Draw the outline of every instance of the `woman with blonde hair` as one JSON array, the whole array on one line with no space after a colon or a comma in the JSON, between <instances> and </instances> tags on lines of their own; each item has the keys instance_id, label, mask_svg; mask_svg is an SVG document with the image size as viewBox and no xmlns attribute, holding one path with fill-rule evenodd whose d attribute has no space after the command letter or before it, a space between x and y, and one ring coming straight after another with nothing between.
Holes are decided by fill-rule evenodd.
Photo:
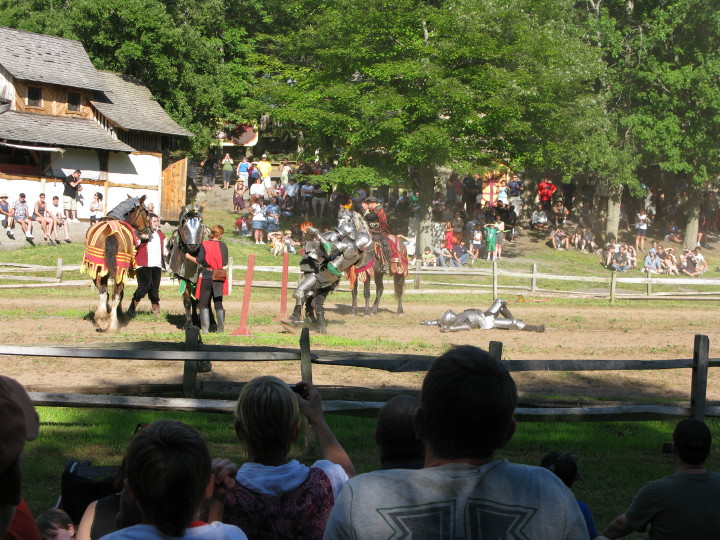
<instances>
[{"instance_id":1,"label":"woman with blonde hair","mask_svg":"<svg viewBox=\"0 0 720 540\"><path fill-rule=\"evenodd\" d=\"M320 395L310 382L299 382L293 389L275 376L262 376L252 380L242 388L235 409L235 433L247 451L248 461L239 468L228 460L216 459L213 463L218 483L225 488L216 488L216 502L223 502L222 511L218 503L211 506L211 519L219 519L222 512L222 522L239 526L253 539L321 539L332 507L345 482L355 474L351 460L324 420ZM303 415L318 438L323 458L309 467L289 458L290 448L300 434Z\"/></svg>"},{"instance_id":2,"label":"woman with blonde hair","mask_svg":"<svg viewBox=\"0 0 720 540\"><path fill-rule=\"evenodd\" d=\"M200 266L201 270L196 287L196 296L199 300L199 312L201 324L201 332L205 334L209 333L210 319L209 303L212 297L217 321L217 332L224 332L225 311L223 305L223 296L228 294L228 286L227 277L220 274L228 262L228 249L225 243L221 241L225 229L220 225L216 225L210 229L210 239L202 242L196 257L187 252L186 257Z\"/></svg>"}]
</instances>

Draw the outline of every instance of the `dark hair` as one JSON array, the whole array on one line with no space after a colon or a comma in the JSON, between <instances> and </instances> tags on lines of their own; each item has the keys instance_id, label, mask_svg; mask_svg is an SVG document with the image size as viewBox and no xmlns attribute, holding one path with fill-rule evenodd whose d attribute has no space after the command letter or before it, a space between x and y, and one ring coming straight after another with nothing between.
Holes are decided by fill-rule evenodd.
<instances>
[{"instance_id":1,"label":"dark hair","mask_svg":"<svg viewBox=\"0 0 720 540\"><path fill-rule=\"evenodd\" d=\"M422 436L430 445L437 456L448 459L471 458L486 458L506 443L517 399L516 385L505 366L487 352L477 347L466 345L452 348L433 362L424 380L421 393Z\"/></svg>"},{"instance_id":2,"label":"dark hair","mask_svg":"<svg viewBox=\"0 0 720 540\"><path fill-rule=\"evenodd\" d=\"M150 219L159 217L158 216L158 215L154 213L150 212L149 214L148 212L148 218Z\"/></svg>"},{"instance_id":3,"label":"dark hair","mask_svg":"<svg viewBox=\"0 0 720 540\"><path fill-rule=\"evenodd\" d=\"M170 536L183 536L184 530L192 520L204 497L204 493L210 479L211 461L207 445L200 433L190 426L174 420L162 419L153 422L137 433L131 442L126 455L127 480L142 512L144 520L152 523L164 534Z\"/></svg>"},{"instance_id":4,"label":"dark hair","mask_svg":"<svg viewBox=\"0 0 720 540\"><path fill-rule=\"evenodd\" d=\"M688 418L678 423L673 433L673 442L678 456L684 463L695 466L703 464L709 455L712 441L710 430L704 422L693 418Z\"/></svg>"},{"instance_id":5,"label":"dark hair","mask_svg":"<svg viewBox=\"0 0 720 540\"><path fill-rule=\"evenodd\" d=\"M74 526L73 522L69 515L64 510L57 508L51 508L36 518L36 525L43 540L51 540L55 536L54 531L58 529L68 530L70 526Z\"/></svg>"},{"instance_id":6,"label":"dark hair","mask_svg":"<svg viewBox=\"0 0 720 540\"><path fill-rule=\"evenodd\" d=\"M417 438L414 429L413 420L415 412L420 406L419 402L413 397L405 395L401 395L393 398L384 405L378 415L376 431L376 438L380 451L380 459L381 463L387 460L401 460L422 459L424 455L424 447L421 440Z\"/></svg>"},{"instance_id":7,"label":"dark hair","mask_svg":"<svg viewBox=\"0 0 720 540\"><path fill-rule=\"evenodd\" d=\"M99 201L102 201L103 199L103 194L99 192L96 192L95 194L98 198Z\"/></svg>"}]
</instances>

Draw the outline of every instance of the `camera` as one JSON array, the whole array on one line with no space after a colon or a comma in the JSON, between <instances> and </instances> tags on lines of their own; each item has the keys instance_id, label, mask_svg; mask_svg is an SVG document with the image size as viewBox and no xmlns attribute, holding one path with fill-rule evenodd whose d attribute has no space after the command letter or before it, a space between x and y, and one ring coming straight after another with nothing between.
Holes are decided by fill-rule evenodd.
<instances>
[{"instance_id":1,"label":"camera","mask_svg":"<svg viewBox=\"0 0 720 540\"><path fill-rule=\"evenodd\" d=\"M309 399L309 392L307 387L303 385L302 386L294 385L289 385L292 391L299 395L300 396L305 399Z\"/></svg>"}]
</instances>

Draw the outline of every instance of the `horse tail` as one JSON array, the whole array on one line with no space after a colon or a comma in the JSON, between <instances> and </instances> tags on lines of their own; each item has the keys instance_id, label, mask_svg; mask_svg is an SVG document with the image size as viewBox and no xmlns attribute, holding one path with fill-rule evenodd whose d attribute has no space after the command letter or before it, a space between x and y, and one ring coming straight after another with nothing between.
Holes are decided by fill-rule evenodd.
<instances>
[{"instance_id":1,"label":"horse tail","mask_svg":"<svg viewBox=\"0 0 720 540\"><path fill-rule=\"evenodd\" d=\"M105 263L108 270L108 275L114 279L116 275L117 269L118 241L116 235L112 234L105 238Z\"/></svg>"}]
</instances>

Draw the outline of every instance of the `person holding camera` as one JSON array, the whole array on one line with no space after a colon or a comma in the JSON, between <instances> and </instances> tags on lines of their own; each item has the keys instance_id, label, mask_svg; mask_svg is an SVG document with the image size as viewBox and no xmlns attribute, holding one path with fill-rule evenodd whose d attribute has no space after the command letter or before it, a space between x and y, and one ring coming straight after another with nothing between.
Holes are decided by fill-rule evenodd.
<instances>
[{"instance_id":1,"label":"person holding camera","mask_svg":"<svg viewBox=\"0 0 720 540\"><path fill-rule=\"evenodd\" d=\"M234 429L239 441L246 449L248 461L240 467L224 459L213 460L213 467L216 477L215 500L211 506L210 519L239 526L250 538L297 539L321 539L332 507L344 485L356 472L348 455L324 420L320 395L311 382L301 382L291 387L274 376L262 376L249 381L241 390L235 409ZM318 440L323 459L317 461L309 467L289 457L290 446L299 438L303 417L307 420Z\"/></svg>"},{"instance_id":2,"label":"person holding camera","mask_svg":"<svg viewBox=\"0 0 720 540\"><path fill-rule=\"evenodd\" d=\"M80 170L75 170L72 174L66 177L63 182L64 186L63 197L63 205L66 216L68 222L73 222L78 223L79 221L76 216L78 199L82 190L81 182L82 182Z\"/></svg>"}]
</instances>

